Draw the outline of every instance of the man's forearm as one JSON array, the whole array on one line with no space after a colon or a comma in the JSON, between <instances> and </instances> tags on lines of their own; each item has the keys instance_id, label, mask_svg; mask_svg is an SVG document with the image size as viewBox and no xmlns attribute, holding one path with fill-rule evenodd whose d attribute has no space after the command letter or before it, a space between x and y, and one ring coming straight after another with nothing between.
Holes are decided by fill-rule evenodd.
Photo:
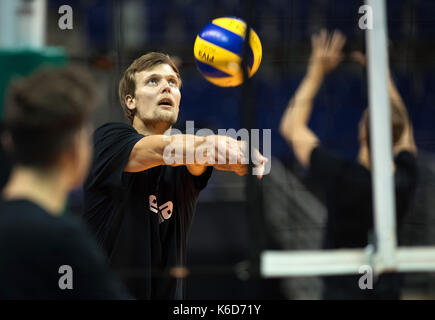
<instances>
[{"instance_id":1,"label":"man's forearm","mask_svg":"<svg viewBox=\"0 0 435 320\"><path fill-rule=\"evenodd\" d=\"M305 96L313 98L315 97L323 82L325 74L321 66L315 64L311 64L308 68L307 72L303 80L296 93L296 95L301 97Z\"/></svg>"},{"instance_id":2,"label":"man's forearm","mask_svg":"<svg viewBox=\"0 0 435 320\"><path fill-rule=\"evenodd\" d=\"M324 73L320 68L316 67L310 67L303 81L297 91L294 97L294 107L295 111L293 116L294 118L294 124L297 125L301 124L306 126L312 113L313 102L323 82L324 77Z\"/></svg>"},{"instance_id":3,"label":"man's forearm","mask_svg":"<svg viewBox=\"0 0 435 320\"><path fill-rule=\"evenodd\" d=\"M210 166L219 164L222 165L241 164L248 161L244 157L243 146L243 142L232 138L228 136L218 135L211 135L206 137L190 135L177 135L171 137L171 143L166 146L163 152L165 157L170 160L170 156L175 156L174 158L179 165L203 165Z\"/></svg>"},{"instance_id":4,"label":"man's forearm","mask_svg":"<svg viewBox=\"0 0 435 320\"><path fill-rule=\"evenodd\" d=\"M184 165L194 169L195 172L200 172L201 166L214 166L217 170L233 171L240 175L247 174L248 154L247 144L227 136L213 135L205 137L192 135L177 135L171 136L159 135L155 135L142 138L134 147L130 154L129 160L124 171L129 172L139 172L156 166L163 165L177 166ZM254 152L254 156L253 161L256 166L263 165L266 160L259 152Z\"/></svg>"},{"instance_id":5,"label":"man's forearm","mask_svg":"<svg viewBox=\"0 0 435 320\"><path fill-rule=\"evenodd\" d=\"M129 159L124 171L129 172L137 172L161 165L171 165L175 166L188 164L188 162L194 161L195 155L195 150L206 141L206 137L203 137L191 135L176 135L172 136L162 135L152 135L143 138L137 142L130 153Z\"/></svg>"},{"instance_id":6,"label":"man's forearm","mask_svg":"<svg viewBox=\"0 0 435 320\"><path fill-rule=\"evenodd\" d=\"M290 100L280 125L280 130L282 134L289 139L291 139L291 130L300 126L307 126L312 112L313 102L323 82L324 74L320 67L314 66L310 66L307 73L292 99Z\"/></svg>"},{"instance_id":7,"label":"man's forearm","mask_svg":"<svg viewBox=\"0 0 435 320\"><path fill-rule=\"evenodd\" d=\"M242 140L240 141L228 136L220 135L210 135L203 140L197 141L193 149L186 148L186 154L194 154L193 166L213 166L216 170L232 171L240 175L244 175L248 172L249 154L251 154L253 163L256 168L262 168L267 160L261 154L257 149L252 150L249 152L248 144ZM189 159L193 159L192 155ZM190 160L189 164L193 162Z\"/></svg>"}]
</instances>

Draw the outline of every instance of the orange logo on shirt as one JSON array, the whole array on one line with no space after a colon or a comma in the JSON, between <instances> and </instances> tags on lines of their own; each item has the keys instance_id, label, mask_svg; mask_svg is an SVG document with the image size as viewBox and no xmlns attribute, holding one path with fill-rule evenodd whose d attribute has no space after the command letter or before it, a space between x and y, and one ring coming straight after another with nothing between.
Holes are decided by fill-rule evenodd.
<instances>
[{"instance_id":1,"label":"orange logo on shirt","mask_svg":"<svg viewBox=\"0 0 435 320\"><path fill-rule=\"evenodd\" d=\"M159 218L159 223L161 223L166 220L168 220L171 216L173 212L173 205L172 201L169 201L158 207L157 198L155 195L150 195L149 198L149 207L150 211L151 211L158 214Z\"/></svg>"}]
</instances>

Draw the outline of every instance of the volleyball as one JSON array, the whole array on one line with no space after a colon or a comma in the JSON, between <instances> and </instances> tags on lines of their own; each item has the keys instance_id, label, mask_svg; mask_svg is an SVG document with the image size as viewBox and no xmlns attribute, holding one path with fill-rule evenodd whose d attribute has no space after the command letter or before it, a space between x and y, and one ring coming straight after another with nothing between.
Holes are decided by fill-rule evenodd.
<instances>
[{"instance_id":1,"label":"volleyball","mask_svg":"<svg viewBox=\"0 0 435 320\"><path fill-rule=\"evenodd\" d=\"M206 80L218 86L225 87L232 87L240 85L243 81L243 71L241 67L241 63L243 52L243 46L246 27L246 23L241 19L234 17L222 17L215 19L203 28L196 38L194 45L194 55L197 67ZM249 43L248 70L248 76L251 77L256 73L260 65L262 57L262 46L259 37L251 27Z\"/></svg>"}]
</instances>

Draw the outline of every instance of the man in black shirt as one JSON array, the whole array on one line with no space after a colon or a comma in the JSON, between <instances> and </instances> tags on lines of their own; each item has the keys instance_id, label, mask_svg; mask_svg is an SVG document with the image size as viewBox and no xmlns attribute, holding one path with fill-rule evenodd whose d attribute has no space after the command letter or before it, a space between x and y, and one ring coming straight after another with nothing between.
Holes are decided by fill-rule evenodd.
<instances>
[{"instance_id":1,"label":"man in black shirt","mask_svg":"<svg viewBox=\"0 0 435 320\"><path fill-rule=\"evenodd\" d=\"M368 125L368 109L365 110L359 124L359 136L360 146L357 163L345 159L319 145L318 139L308 126L314 99L323 81L324 76L338 65L342 58L342 49L346 40L338 31L330 35L324 30L318 35L312 35L312 53L307 74L295 94L283 116L279 130L293 148L296 157L303 166L309 168L310 175L326 192L328 215L324 245L324 249L347 248L362 248L369 243L369 234L373 228L372 197L370 166L370 149ZM416 164L415 155L417 151L405 106L390 77L389 82L389 91L391 106L392 130L394 154L396 202L398 225L406 212L416 186ZM374 285L373 290L361 290L358 285L360 275L324 277L324 299L397 299L400 295L400 279L397 274L382 274ZM360 52L355 55L362 64L365 58Z\"/></svg>"},{"instance_id":2,"label":"man in black shirt","mask_svg":"<svg viewBox=\"0 0 435 320\"><path fill-rule=\"evenodd\" d=\"M119 84L119 98L130 124L116 123L105 124L94 132L95 153L89 176L85 183L85 217L108 256L111 264L118 272L132 293L139 299L183 299L187 238L194 213L199 192L205 187L214 167L219 170L233 171L240 175L247 173L246 152L243 142L222 136L203 137L190 135L177 135L169 136L164 134L176 121L179 113L181 79L178 68L166 54L151 52L137 59L127 68ZM261 171L267 159L256 150L253 161ZM172 150L181 157L177 163L168 163L168 150ZM222 146L227 147L227 153Z\"/></svg>"},{"instance_id":3,"label":"man in black shirt","mask_svg":"<svg viewBox=\"0 0 435 320\"><path fill-rule=\"evenodd\" d=\"M122 283L110 269L92 237L79 222L62 215L65 210L67 195L69 191L81 184L88 171L91 156L90 133L88 121L92 109L96 103L96 93L95 82L86 71L72 67L58 69L43 69L34 73L27 78L13 82L6 95L4 119L5 131L2 135L2 141L14 164L10 178L4 189L0 203L0 299L122 299L130 297Z\"/></svg>"}]
</instances>

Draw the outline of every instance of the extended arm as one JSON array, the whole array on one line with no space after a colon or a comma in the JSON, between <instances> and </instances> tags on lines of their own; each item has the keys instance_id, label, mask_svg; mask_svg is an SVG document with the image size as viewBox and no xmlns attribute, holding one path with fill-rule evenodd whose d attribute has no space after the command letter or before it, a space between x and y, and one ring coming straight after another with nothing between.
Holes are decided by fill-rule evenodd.
<instances>
[{"instance_id":1,"label":"extended arm","mask_svg":"<svg viewBox=\"0 0 435 320\"><path fill-rule=\"evenodd\" d=\"M175 166L186 165L191 174L195 175L199 175L203 173L207 166L212 166L219 170L228 171L232 171L239 175L243 175L247 173L247 151L243 142L234 139L230 137L216 135L205 137L190 135L176 135L172 136L158 135L153 135L145 137L138 141L131 151L129 159L124 171L129 172L137 172L161 165L168 165ZM264 165L267 160L258 152L253 162L260 167Z\"/></svg>"},{"instance_id":2,"label":"extended arm","mask_svg":"<svg viewBox=\"0 0 435 320\"><path fill-rule=\"evenodd\" d=\"M331 36L323 29L319 35L312 35L312 52L307 73L292 99L289 102L280 124L280 133L292 146L296 157L303 166L307 167L309 163L311 152L318 143L318 139L312 130L307 126L312 112L313 102L323 82L325 75L336 67L342 59L342 49L346 41L344 36L336 30Z\"/></svg>"}]
</instances>

